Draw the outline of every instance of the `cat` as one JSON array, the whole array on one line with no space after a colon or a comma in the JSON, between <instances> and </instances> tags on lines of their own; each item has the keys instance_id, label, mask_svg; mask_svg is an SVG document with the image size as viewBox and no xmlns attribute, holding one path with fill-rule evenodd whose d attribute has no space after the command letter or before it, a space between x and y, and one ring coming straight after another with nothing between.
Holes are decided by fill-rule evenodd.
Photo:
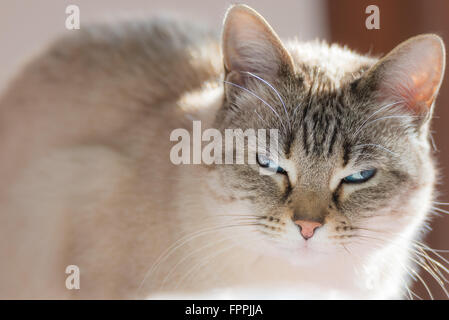
<instances>
[{"instance_id":1,"label":"cat","mask_svg":"<svg viewBox=\"0 0 449 320\"><path fill-rule=\"evenodd\" d=\"M0 298L63 299L226 298L247 299L383 299L413 298L409 282L420 262L420 243L432 204L437 171L431 148L429 128L438 91L444 75L445 51L441 38L433 33L408 39L381 59L358 54L342 47L319 42L282 41L261 15L246 5L232 5L226 13L220 42L215 33L195 24L165 18L86 27L56 41L35 58L10 83L0 100L0 177ZM192 120L201 121L202 129L278 129L278 154L257 155L254 163L177 165L170 161L171 131L181 128L192 131ZM79 267L79 289L67 289L65 268L70 265ZM272 168L275 174L261 175L259 168Z\"/></svg>"}]
</instances>

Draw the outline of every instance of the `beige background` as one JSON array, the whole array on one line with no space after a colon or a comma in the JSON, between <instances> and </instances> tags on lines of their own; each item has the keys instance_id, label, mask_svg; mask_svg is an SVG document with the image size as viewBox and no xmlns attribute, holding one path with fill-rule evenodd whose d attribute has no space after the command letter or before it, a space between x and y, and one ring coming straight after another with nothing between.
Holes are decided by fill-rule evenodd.
<instances>
[{"instance_id":1,"label":"beige background","mask_svg":"<svg viewBox=\"0 0 449 320\"><path fill-rule=\"evenodd\" d=\"M80 0L76 1L56 0L41 0L37 1L21 0L0 0L0 90L4 87L6 80L31 56L53 38L60 34L75 32L77 30L66 30L65 25L66 14L64 9L70 4L78 5L80 9L81 27L93 21L113 21L131 16L148 17L162 13L180 16L198 21L202 21L215 28L220 28L225 11L233 1L216 1L194 0L185 1L165 0ZM259 11L271 24L281 37L291 37L296 36L300 39L323 38L328 38L325 0L298 0L290 1L250 0L245 2Z\"/></svg>"}]
</instances>

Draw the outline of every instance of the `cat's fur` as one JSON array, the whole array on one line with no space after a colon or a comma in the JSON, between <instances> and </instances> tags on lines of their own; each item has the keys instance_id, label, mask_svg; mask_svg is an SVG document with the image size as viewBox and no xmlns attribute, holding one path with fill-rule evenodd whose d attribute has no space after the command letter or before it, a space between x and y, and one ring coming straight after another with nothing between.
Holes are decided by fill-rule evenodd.
<instances>
[{"instance_id":1,"label":"cat's fur","mask_svg":"<svg viewBox=\"0 0 449 320\"><path fill-rule=\"evenodd\" d=\"M285 48L266 22L250 8L238 4L228 11L222 39L223 59L216 36L193 25L167 20L159 20L84 28L72 36L60 40L34 61L12 82L0 101L0 298L143 298L147 297L290 298L398 298L406 295L414 240L418 238L432 203L435 174L428 134L429 120L444 71L444 46L436 35L419 36L401 45L380 62L332 44L287 42ZM203 128L279 128L280 163L289 175L260 176L257 165L173 165L170 160L170 133L177 128L192 129L192 119L201 120ZM364 184L353 185L340 183L345 176L369 167L377 167L377 174ZM293 219L317 220L325 224L306 243ZM76 264L81 270L81 290L68 290L65 286L65 267Z\"/></svg>"}]
</instances>

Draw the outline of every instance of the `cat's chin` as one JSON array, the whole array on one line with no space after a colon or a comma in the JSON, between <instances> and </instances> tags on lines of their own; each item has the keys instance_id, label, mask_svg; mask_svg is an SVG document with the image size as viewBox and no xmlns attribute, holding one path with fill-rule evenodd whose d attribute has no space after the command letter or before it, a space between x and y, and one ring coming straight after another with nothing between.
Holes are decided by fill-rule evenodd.
<instances>
[{"instance_id":1,"label":"cat's chin","mask_svg":"<svg viewBox=\"0 0 449 320\"><path fill-rule=\"evenodd\" d=\"M291 254L285 253L283 254L286 258L289 263L295 266L309 267L316 265L321 264L330 258L331 255L308 247L301 247L293 250L289 253Z\"/></svg>"},{"instance_id":2,"label":"cat's chin","mask_svg":"<svg viewBox=\"0 0 449 320\"><path fill-rule=\"evenodd\" d=\"M336 258L336 252L329 251L329 247L325 250L318 245L303 241L302 241L292 246L283 246L273 245L271 250L267 250L267 247L265 247L264 253L268 256L284 261L289 264L295 266L308 267L312 267L316 265L321 265L325 262Z\"/></svg>"}]
</instances>

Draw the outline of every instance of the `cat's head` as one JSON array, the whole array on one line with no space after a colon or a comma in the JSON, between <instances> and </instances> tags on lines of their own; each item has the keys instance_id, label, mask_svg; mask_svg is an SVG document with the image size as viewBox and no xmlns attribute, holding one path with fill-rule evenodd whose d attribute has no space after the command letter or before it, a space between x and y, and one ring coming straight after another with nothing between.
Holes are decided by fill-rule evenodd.
<instances>
[{"instance_id":1,"label":"cat's head","mask_svg":"<svg viewBox=\"0 0 449 320\"><path fill-rule=\"evenodd\" d=\"M402 238L409 239L422 226L431 204L435 174L431 151L429 126L435 99L442 81L445 62L445 52L442 40L437 35L422 35L404 42L380 60L356 54L346 49L319 43L302 44L293 42L286 47L263 18L248 6L236 5L227 12L223 30L222 45L225 73L225 97L223 105L217 116L216 126L222 130L227 128L278 129L278 155L259 155L256 164L218 166L222 176L222 182L235 200L244 204L250 228L278 250L299 263L305 256L341 254L347 250L374 251ZM275 175L260 175L259 166L275 168Z\"/></svg>"}]
</instances>

